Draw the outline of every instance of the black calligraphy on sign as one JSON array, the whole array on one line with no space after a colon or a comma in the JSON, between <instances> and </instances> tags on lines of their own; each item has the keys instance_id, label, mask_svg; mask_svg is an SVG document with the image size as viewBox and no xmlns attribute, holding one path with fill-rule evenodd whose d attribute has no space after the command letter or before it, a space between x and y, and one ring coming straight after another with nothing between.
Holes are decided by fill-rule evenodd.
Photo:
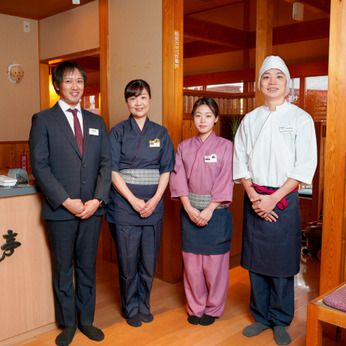
<instances>
[{"instance_id":1,"label":"black calligraphy on sign","mask_svg":"<svg viewBox=\"0 0 346 346\"><path fill-rule=\"evenodd\" d=\"M3 238L7 241L2 245L1 246L2 254L0 258L0 262L5 259L6 256L11 256L14 252L17 247L21 246L21 243L17 241L16 240L17 233L13 232L13 230L8 230L6 235L5 233L3 236Z\"/></svg>"}]
</instances>

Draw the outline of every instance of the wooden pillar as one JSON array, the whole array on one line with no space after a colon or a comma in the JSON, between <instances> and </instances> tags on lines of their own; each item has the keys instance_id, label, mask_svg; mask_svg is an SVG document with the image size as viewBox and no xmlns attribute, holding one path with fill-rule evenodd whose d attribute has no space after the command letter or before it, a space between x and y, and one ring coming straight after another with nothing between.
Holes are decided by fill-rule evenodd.
<instances>
[{"instance_id":1,"label":"wooden pillar","mask_svg":"<svg viewBox=\"0 0 346 346\"><path fill-rule=\"evenodd\" d=\"M322 242L322 253L320 283L320 291L323 293L345 280L345 216L346 142L346 99L345 95L346 85L346 68L345 64L346 58L346 0L331 0L329 55L329 75L327 117L327 127L325 161L324 196L323 223Z\"/></svg>"},{"instance_id":2,"label":"wooden pillar","mask_svg":"<svg viewBox=\"0 0 346 346\"><path fill-rule=\"evenodd\" d=\"M258 106L264 103L263 102L262 97L257 87L257 81L258 73L263 62L264 58L272 53L272 32L273 10L273 0L257 0L256 7L256 71L256 83L255 102L255 106Z\"/></svg>"},{"instance_id":3,"label":"wooden pillar","mask_svg":"<svg viewBox=\"0 0 346 346\"><path fill-rule=\"evenodd\" d=\"M108 129L109 127L109 115L108 92L108 31L108 0L99 0L99 14L100 50L100 82L101 104L100 110L103 118Z\"/></svg>"},{"instance_id":4,"label":"wooden pillar","mask_svg":"<svg viewBox=\"0 0 346 346\"><path fill-rule=\"evenodd\" d=\"M176 147L182 138L183 104L183 0L162 0L163 16L163 102L163 124L168 130L174 145ZM179 212L180 208L180 202L172 201L169 197L169 191L167 191L165 197L165 212L163 226L163 232L160 257L158 265L158 276L164 280L170 282L176 282L181 279L182 273L181 242L181 229Z\"/></svg>"}]
</instances>

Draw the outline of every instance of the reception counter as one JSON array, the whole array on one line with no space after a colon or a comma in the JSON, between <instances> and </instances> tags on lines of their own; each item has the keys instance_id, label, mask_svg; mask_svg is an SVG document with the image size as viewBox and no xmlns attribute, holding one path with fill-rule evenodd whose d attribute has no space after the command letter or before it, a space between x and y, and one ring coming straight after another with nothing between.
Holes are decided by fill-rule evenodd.
<instances>
[{"instance_id":1,"label":"reception counter","mask_svg":"<svg viewBox=\"0 0 346 346\"><path fill-rule=\"evenodd\" d=\"M45 328L54 327L54 306L51 282L51 263L49 251L41 216L41 197L33 186L24 186L16 188L0 188L0 247L6 244L5 236L10 229L17 234L15 241L22 243L14 251L12 255L4 257L0 264L0 344L9 345L14 338L39 328ZM4 255L1 249L0 258Z\"/></svg>"}]
</instances>

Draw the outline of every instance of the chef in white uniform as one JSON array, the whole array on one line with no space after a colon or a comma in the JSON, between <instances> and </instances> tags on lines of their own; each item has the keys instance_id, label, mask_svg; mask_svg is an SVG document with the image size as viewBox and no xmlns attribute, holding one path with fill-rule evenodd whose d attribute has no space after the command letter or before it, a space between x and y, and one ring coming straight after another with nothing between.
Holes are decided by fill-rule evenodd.
<instances>
[{"instance_id":1,"label":"chef in white uniform","mask_svg":"<svg viewBox=\"0 0 346 346\"><path fill-rule=\"evenodd\" d=\"M286 97L289 92L290 74L284 61L279 56L267 56L259 72L258 85L264 98L263 105L246 114L237 132L234 143L233 176L234 180L243 184L245 190L242 258L241 263L243 267L249 270L251 287L250 309L256 322L244 328L243 334L248 337L254 336L269 328L273 329L275 342L280 345L290 344L291 339L285 328L290 325L294 315L294 275L299 272L300 256L301 230L298 190L299 183L311 184L317 163L317 147L313 120L308 113L287 101Z\"/></svg>"}]
</instances>

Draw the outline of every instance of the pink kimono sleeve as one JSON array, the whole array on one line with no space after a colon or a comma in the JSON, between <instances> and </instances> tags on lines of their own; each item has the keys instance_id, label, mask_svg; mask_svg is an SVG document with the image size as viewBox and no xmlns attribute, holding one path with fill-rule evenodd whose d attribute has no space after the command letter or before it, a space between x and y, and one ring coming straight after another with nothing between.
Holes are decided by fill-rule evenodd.
<instances>
[{"instance_id":1,"label":"pink kimono sleeve","mask_svg":"<svg viewBox=\"0 0 346 346\"><path fill-rule=\"evenodd\" d=\"M221 163L221 168L215 180L211 191L212 201L217 202L223 203L232 201L233 193L233 177L232 170L233 146L231 142L226 142L225 149L222 156Z\"/></svg>"},{"instance_id":2,"label":"pink kimono sleeve","mask_svg":"<svg viewBox=\"0 0 346 346\"><path fill-rule=\"evenodd\" d=\"M189 191L186 172L183 160L183 154L182 143L180 143L178 147L175 159L175 165L174 169L171 173L169 187L170 185L171 198L178 198L182 196L188 196L189 192Z\"/></svg>"}]
</instances>

